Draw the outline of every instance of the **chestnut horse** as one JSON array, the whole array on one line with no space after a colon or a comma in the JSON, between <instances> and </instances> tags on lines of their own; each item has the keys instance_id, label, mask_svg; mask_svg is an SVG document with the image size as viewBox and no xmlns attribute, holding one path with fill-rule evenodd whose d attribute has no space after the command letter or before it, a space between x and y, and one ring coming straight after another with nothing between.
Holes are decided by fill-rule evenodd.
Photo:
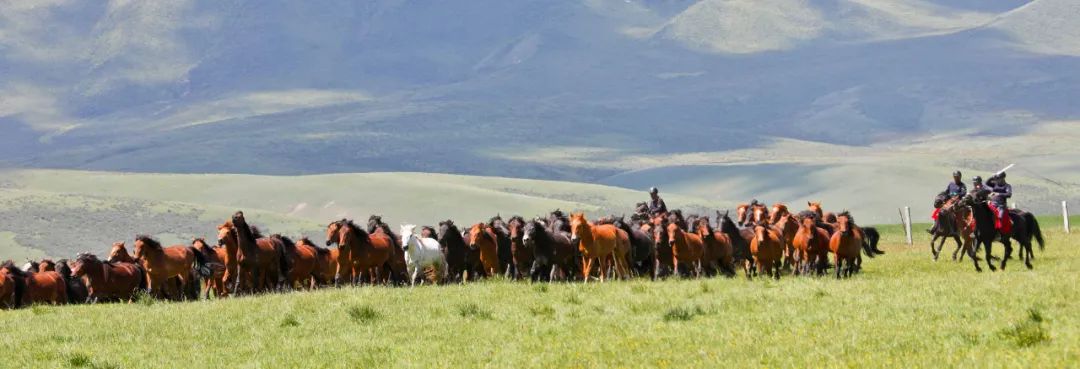
<instances>
[{"instance_id":1,"label":"chestnut horse","mask_svg":"<svg viewBox=\"0 0 1080 369\"><path fill-rule=\"evenodd\" d=\"M303 245L298 245L291 239L285 236L278 234L274 234L269 238L278 240L283 244L286 258L288 258L290 267L287 276L286 286L290 289L299 288L311 289L314 285L313 281L316 265L316 248Z\"/></svg>"},{"instance_id":2,"label":"chestnut horse","mask_svg":"<svg viewBox=\"0 0 1080 369\"><path fill-rule=\"evenodd\" d=\"M680 275L680 265L684 266L689 265L691 269L696 276L700 276L704 266L703 264L704 250L705 246L701 236L697 234L684 231L677 223L669 222L666 226L667 242L671 245L673 264L673 269L676 275Z\"/></svg>"},{"instance_id":3,"label":"chestnut horse","mask_svg":"<svg viewBox=\"0 0 1080 369\"><path fill-rule=\"evenodd\" d=\"M583 277L586 283L591 276L592 266L594 261L598 262L600 281L603 282L609 268L609 262L614 262L616 271L620 276L627 276L626 254L630 248L628 235L613 225L594 225L588 222L583 213L571 214L571 244L577 244L583 258Z\"/></svg>"},{"instance_id":4,"label":"chestnut horse","mask_svg":"<svg viewBox=\"0 0 1080 369\"><path fill-rule=\"evenodd\" d=\"M147 282L147 292L152 295L156 292L155 288L164 289L163 295L167 295L169 291L166 286L169 279L175 277L179 279L180 291L184 291L189 283L199 284L198 278L192 278L192 269L198 270L202 277L210 277L214 274L206 267L207 261L199 251L192 247L183 245L177 245L164 248L159 242L148 236L141 235L136 237L135 246L135 258L140 260L145 271ZM174 297L178 300L183 299L183 294L179 293Z\"/></svg>"},{"instance_id":5,"label":"chestnut horse","mask_svg":"<svg viewBox=\"0 0 1080 369\"><path fill-rule=\"evenodd\" d=\"M0 269L0 309L12 309L16 308L15 298L16 294L15 290L16 288L16 281L13 275L9 274L4 270ZM11 263L14 265L10 260L5 263Z\"/></svg>"},{"instance_id":6,"label":"chestnut horse","mask_svg":"<svg viewBox=\"0 0 1080 369\"><path fill-rule=\"evenodd\" d=\"M512 216L506 225L508 229L511 248L510 247L514 269L512 277L516 279L524 278L525 274L529 272L533 263L535 255L534 250L523 242L525 222L523 218L519 216Z\"/></svg>"},{"instance_id":7,"label":"chestnut horse","mask_svg":"<svg viewBox=\"0 0 1080 369\"><path fill-rule=\"evenodd\" d=\"M384 268L392 257L397 243L381 230L378 230L374 233L369 233L355 224L351 220L344 219L328 224L326 245L338 244L338 269L335 275L335 285L339 285L344 282L353 283L360 283L366 276L369 283L378 283L385 282Z\"/></svg>"},{"instance_id":8,"label":"chestnut horse","mask_svg":"<svg viewBox=\"0 0 1080 369\"><path fill-rule=\"evenodd\" d=\"M660 278L672 274L674 270L672 251L671 245L668 240L666 227L667 223L666 219L663 215L659 215L652 218L649 222L642 225L641 230L651 235L655 249L653 257L653 279Z\"/></svg>"},{"instance_id":9,"label":"chestnut horse","mask_svg":"<svg viewBox=\"0 0 1080 369\"><path fill-rule=\"evenodd\" d=\"M826 230L817 226L815 218L812 216L802 217L792 244L793 248L794 274L809 274L812 269L815 274L820 275L824 274L827 267L828 259L830 236Z\"/></svg>"},{"instance_id":10,"label":"chestnut horse","mask_svg":"<svg viewBox=\"0 0 1080 369\"><path fill-rule=\"evenodd\" d=\"M754 236L750 243L750 250L753 257L753 264L756 265L756 274L760 274L764 273L777 279L780 279L782 261L784 249L782 237L776 229L769 225L766 221L758 223L753 226ZM745 264L748 277L750 274L750 262Z\"/></svg>"},{"instance_id":11,"label":"chestnut horse","mask_svg":"<svg viewBox=\"0 0 1080 369\"><path fill-rule=\"evenodd\" d=\"M226 281L227 265L223 258L226 254L224 247L212 247L202 238L195 238L192 242L192 247L210 264L221 266L212 270L213 274L206 279L203 291L205 298L209 299L212 289L216 297L221 298L227 295Z\"/></svg>"},{"instance_id":12,"label":"chestnut horse","mask_svg":"<svg viewBox=\"0 0 1080 369\"><path fill-rule=\"evenodd\" d=\"M473 250L478 250L480 255L480 260L483 266L484 273L488 278L502 273L502 266L498 257L498 239L494 231L487 224L481 223L477 223L470 228L467 246Z\"/></svg>"},{"instance_id":13,"label":"chestnut horse","mask_svg":"<svg viewBox=\"0 0 1080 369\"><path fill-rule=\"evenodd\" d=\"M837 215L837 230L831 237L829 245L830 250L834 255L835 273L838 280L843 273L843 277L849 277L855 273L862 243L861 237L855 230L854 224L853 220L848 212L845 211Z\"/></svg>"},{"instance_id":14,"label":"chestnut horse","mask_svg":"<svg viewBox=\"0 0 1080 369\"><path fill-rule=\"evenodd\" d=\"M56 271L44 272L36 272L24 271L9 261L0 266L0 273L7 274L7 278L11 278L13 285L13 306L17 308L26 305L45 303L56 305L64 304L68 302L66 283L61 275Z\"/></svg>"},{"instance_id":15,"label":"chestnut horse","mask_svg":"<svg viewBox=\"0 0 1080 369\"><path fill-rule=\"evenodd\" d=\"M799 228L799 223L795 216L791 214L786 205L782 203L775 203L773 207L772 211L768 218L768 222L773 225L781 235L784 242L784 268L793 267L794 263L793 258L793 242L796 234Z\"/></svg>"},{"instance_id":16,"label":"chestnut horse","mask_svg":"<svg viewBox=\"0 0 1080 369\"><path fill-rule=\"evenodd\" d=\"M324 286L333 283L338 268L337 264L339 248L329 249L318 246L306 237L302 237L296 244L298 248L309 248L315 251L315 265L313 275L313 284L316 286Z\"/></svg>"},{"instance_id":17,"label":"chestnut horse","mask_svg":"<svg viewBox=\"0 0 1080 369\"><path fill-rule=\"evenodd\" d=\"M714 230L711 225L708 217L700 217L695 228L696 234L701 237L704 243L703 264L708 264L714 269L710 273L720 272L729 277L733 277L735 273L733 259L733 248L731 238L723 232Z\"/></svg>"},{"instance_id":18,"label":"chestnut horse","mask_svg":"<svg viewBox=\"0 0 1080 369\"><path fill-rule=\"evenodd\" d=\"M81 253L77 257L71 266L73 276L77 278L85 278L88 284L88 303L95 303L109 301L133 301L137 292L147 288L143 267L139 264L126 262L113 262L101 261L95 254Z\"/></svg>"},{"instance_id":19,"label":"chestnut horse","mask_svg":"<svg viewBox=\"0 0 1080 369\"><path fill-rule=\"evenodd\" d=\"M408 277L408 272L404 253L399 243L401 239L396 233L394 233L390 226L382 221L381 215L370 215L367 227L367 232L372 235L381 233L387 236L393 243L393 248L392 253L388 261L384 267L384 272L388 275L390 280L395 284L401 285L407 283Z\"/></svg>"},{"instance_id":20,"label":"chestnut horse","mask_svg":"<svg viewBox=\"0 0 1080 369\"><path fill-rule=\"evenodd\" d=\"M234 225L231 220L228 220L217 227L218 233L218 246L215 250L220 260L224 262L225 267L225 271L222 279L225 286L225 292L228 292L228 288L235 286L237 278L238 261L237 260L239 247Z\"/></svg>"}]
</instances>

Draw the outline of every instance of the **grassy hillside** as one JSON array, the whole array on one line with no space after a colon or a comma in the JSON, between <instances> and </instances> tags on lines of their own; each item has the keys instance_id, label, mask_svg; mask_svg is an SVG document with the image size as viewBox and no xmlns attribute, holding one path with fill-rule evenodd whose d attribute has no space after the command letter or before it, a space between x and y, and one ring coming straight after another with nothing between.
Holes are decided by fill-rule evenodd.
<instances>
[{"instance_id":1,"label":"grassy hillside","mask_svg":"<svg viewBox=\"0 0 1080 369\"><path fill-rule=\"evenodd\" d=\"M191 303L156 303L65 307L46 307L0 312L0 326L8 327L9 336L0 342L6 364L15 367L330 367L705 367L720 366L755 367L1068 367L1080 362L1080 291L1073 287L1080 282L1080 241L1059 231L1060 218L1041 218L1049 243L1045 251L1038 251L1033 272L1012 266L1006 272L976 274L968 263L931 262L921 234L915 248L899 245L899 227L882 227L887 255L865 262L865 272L851 280L784 278L778 282L768 280L722 279L535 285L497 281L458 286L406 288L361 287Z\"/></svg>"},{"instance_id":2,"label":"grassy hillside","mask_svg":"<svg viewBox=\"0 0 1080 369\"><path fill-rule=\"evenodd\" d=\"M114 241L132 239L135 233L156 235L166 242L181 242L196 237L215 237L215 227L238 209L246 210L253 223L273 232L295 235L305 234L320 242L327 221L347 217L366 222L369 214L380 214L390 223L436 224L439 220L452 219L461 225L484 221L497 214L539 216L556 209L583 211L593 217L615 213L630 213L634 204L647 199L646 191L580 183L417 173L385 173L297 176L136 174L100 172L20 170L4 172L4 185L0 190L0 231L15 233L11 251L0 253L0 258L21 259L25 248L37 249L53 256L61 257L88 250L102 252ZM725 204L692 197L672 195L667 197L669 204L701 212Z\"/></svg>"}]
</instances>

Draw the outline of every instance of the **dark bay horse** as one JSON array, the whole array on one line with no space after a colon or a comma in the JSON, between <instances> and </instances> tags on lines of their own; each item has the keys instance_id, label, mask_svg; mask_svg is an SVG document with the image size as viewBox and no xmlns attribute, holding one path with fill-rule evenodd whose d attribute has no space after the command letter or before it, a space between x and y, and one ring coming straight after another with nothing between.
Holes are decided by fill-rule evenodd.
<instances>
[{"instance_id":1,"label":"dark bay horse","mask_svg":"<svg viewBox=\"0 0 1080 369\"><path fill-rule=\"evenodd\" d=\"M102 261L93 254L84 253L79 254L71 266L73 276L83 278L88 282L88 302L93 303L112 301L132 301L138 291L146 290L148 286L143 268L140 264L125 262L112 262Z\"/></svg>"},{"instance_id":2,"label":"dark bay horse","mask_svg":"<svg viewBox=\"0 0 1080 369\"><path fill-rule=\"evenodd\" d=\"M751 228L741 228L729 217L729 210L722 213L716 211L718 225L717 226L721 232L728 236L732 243L733 261L736 265L740 265L753 257L750 252L750 241L756 236Z\"/></svg>"},{"instance_id":3,"label":"dark bay horse","mask_svg":"<svg viewBox=\"0 0 1080 369\"><path fill-rule=\"evenodd\" d=\"M529 272L532 281L555 280L561 274L565 275L564 279L569 279L576 274L577 267L575 261L578 252L571 243L570 238L566 233L552 230L539 220L534 219L524 225L522 242L534 251L534 260Z\"/></svg>"},{"instance_id":4,"label":"dark bay horse","mask_svg":"<svg viewBox=\"0 0 1080 369\"><path fill-rule=\"evenodd\" d=\"M1007 261L1011 258L1012 246L1012 240L1016 240L1020 246L1020 255L1028 269L1032 269L1031 259L1033 259L1032 240L1037 240L1041 250L1044 246L1044 241L1039 224L1033 214L1013 209L1005 213L1011 218L1013 226L1011 232L1007 234L1000 232L995 226L995 215L987 203L987 197L989 190L984 189L974 194L967 194L961 200L961 204L969 207L975 224L974 237L976 250L980 244L984 247L987 264L991 271L996 271L991 259L991 250L993 242L997 241L1002 243L1005 247L1005 255L1001 259L1001 269L1005 269ZM981 271L979 260L975 259L974 263L977 271Z\"/></svg>"},{"instance_id":5,"label":"dark bay horse","mask_svg":"<svg viewBox=\"0 0 1080 369\"><path fill-rule=\"evenodd\" d=\"M16 280L14 276L10 274L4 269L0 269L0 309L13 309L17 307L15 298L16 296ZM14 265L10 260L3 263Z\"/></svg>"},{"instance_id":6,"label":"dark bay horse","mask_svg":"<svg viewBox=\"0 0 1080 369\"><path fill-rule=\"evenodd\" d=\"M477 278L482 271L483 267L480 261L478 252L473 252L468 248L467 243L460 230L451 219L439 222L439 236L438 240L443 250L448 266L448 278L452 280L464 282L466 278Z\"/></svg>"},{"instance_id":7,"label":"dark bay horse","mask_svg":"<svg viewBox=\"0 0 1080 369\"><path fill-rule=\"evenodd\" d=\"M500 268L505 272L507 276L513 276L517 274L516 270L517 266L514 262L513 247L508 224L502 219L501 215L496 215L490 219L487 225L496 236L497 246L497 251Z\"/></svg>"},{"instance_id":8,"label":"dark bay horse","mask_svg":"<svg viewBox=\"0 0 1080 369\"><path fill-rule=\"evenodd\" d=\"M512 256L513 268L512 277L516 279L524 278L526 273L529 273L535 254L531 247L523 242L525 222L523 218L515 215L511 217L506 226L509 231L509 236L511 248L510 251Z\"/></svg>"},{"instance_id":9,"label":"dark bay horse","mask_svg":"<svg viewBox=\"0 0 1080 369\"><path fill-rule=\"evenodd\" d=\"M621 216L614 219L613 225L627 233L631 244L630 267L637 275L646 275L655 279L655 272L654 274L656 245L652 236L641 228L646 221L645 220L635 221L627 221Z\"/></svg>"},{"instance_id":10,"label":"dark bay horse","mask_svg":"<svg viewBox=\"0 0 1080 369\"><path fill-rule=\"evenodd\" d=\"M793 241L794 274L809 274L811 271L818 275L823 275L827 267L829 250L830 234L824 229L816 225L816 221L814 216L802 217L799 223L799 228Z\"/></svg>"},{"instance_id":11,"label":"dark bay horse","mask_svg":"<svg viewBox=\"0 0 1080 369\"><path fill-rule=\"evenodd\" d=\"M933 260L937 261L945 243L950 238L954 240L956 244L956 250L953 254L953 259L957 260L957 252L961 250L974 257L974 251L972 247L972 237L973 229L968 226L968 218L971 208L957 204L958 200L948 199L944 203L939 209L932 237L930 244Z\"/></svg>"},{"instance_id":12,"label":"dark bay horse","mask_svg":"<svg viewBox=\"0 0 1080 369\"><path fill-rule=\"evenodd\" d=\"M56 271L61 275L65 282L67 289L68 304L82 304L87 302L89 293L87 285L83 278L74 276L71 268L67 259L61 259L56 261L55 266Z\"/></svg>"},{"instance_id":13,"label":"dark bay horse","mask_svg":"<svg viewBox=\"0 0 1080 369\"><path fill-rule=\"evenodd\" d=\"M733 248L731 238L723 232L714 230L711 225L708 217L700 217L695 228L696 233L701 237L704 243L703 264L706 264L714 270L709 271L710 274L721 273L728 277L733 277L735 273L733 257Z\"/></svg>"}]
</instances>

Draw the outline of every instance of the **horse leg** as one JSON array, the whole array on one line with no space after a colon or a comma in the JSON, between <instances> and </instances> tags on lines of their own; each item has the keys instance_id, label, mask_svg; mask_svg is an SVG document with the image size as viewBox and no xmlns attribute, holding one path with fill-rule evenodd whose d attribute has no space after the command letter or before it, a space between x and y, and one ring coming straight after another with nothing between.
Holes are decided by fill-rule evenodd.
<instances>
[{"instance_id":1,"label":"horse leg","mask_svg":"<svg viewBox=\"0 0 1080 369\"><path fill-rule=\"evenodd\" d=\"M410 274L410 287L415 287L415 281L417 280L420 269L422 269L417 266L414 266L409 274Z\"/></svg>"},{"instance_id":2,"label":"horse leg","mask_svg":"<svg viewBox=\"0 0 1080 369\"><path fill-rule=\"evenodd\" d=\"M991 271L996 271L997 269L993 264L991 260L992 256L991 254L992 244L992 239L982 241L984 246L984 250L988 266Z\"/></svg>"},{"instance_id":3,"label":"horse leg","mask_svg":"<svg viewBox=\"0 0 1080 369\"><path fill-rule=\"evenodd\" d=\"M834 253L835 275L837 279L840 279L841 277L842 262L843 260L838 253Z\"/></svg>"},{"instance_id":4,"label":"horse leg","mask_svg":"<svg viewBox=\"0 0 1080 369\"><path fill-rule=\"evenodd\" d=\"M1002 236L1002 242L1005 247L1005 252L1004 256L1001 261L1001 270L1005 270L1007 261L1011 258L1012 248L1012 244L1009 238Z\"/></svg>"},{"instance_id":5,"label":"horse leg","mask_svg":"<svg viewBox=\"0 0 1080 369\"><path fill-rule=\"evenodd\" d=\"M954 234L952 237L956 243L956 248L953 253L952 256L953 261L957 261L958 255L962 247L962 243L960 238L959 236Z\"/></svg>"}]
</instances>

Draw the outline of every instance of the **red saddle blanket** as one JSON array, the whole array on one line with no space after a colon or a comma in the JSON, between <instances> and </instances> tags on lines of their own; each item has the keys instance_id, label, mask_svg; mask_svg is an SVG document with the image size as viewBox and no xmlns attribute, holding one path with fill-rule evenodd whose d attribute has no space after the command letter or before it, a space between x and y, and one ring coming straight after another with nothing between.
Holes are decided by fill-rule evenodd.
<instances>
[{"instance_id":1,"label":"red saddle blanket","mask_svg":"<svg viewBox=\"0 0 1080 369\"><path fill-rule=\"evenodd\" d=\"M997 208L995 204L991 202L986 203L991 210L994 217L995 225L995 229L1002 233L1007 235L1011 235L1012 225L1011 218L1007 209L1006 209L1004 218L999 218Z\"/></svg>"},{"instance_id":2,"label":"red saddle blanket","mask_svg":"<svg viewBox=\"0 0 1080 369\"><path fill-rule=\"evenodd\" d=\"M931 218L936 221L938 219L941 208L935 208L932 214Z\"/></svg>"}]
</instances>

